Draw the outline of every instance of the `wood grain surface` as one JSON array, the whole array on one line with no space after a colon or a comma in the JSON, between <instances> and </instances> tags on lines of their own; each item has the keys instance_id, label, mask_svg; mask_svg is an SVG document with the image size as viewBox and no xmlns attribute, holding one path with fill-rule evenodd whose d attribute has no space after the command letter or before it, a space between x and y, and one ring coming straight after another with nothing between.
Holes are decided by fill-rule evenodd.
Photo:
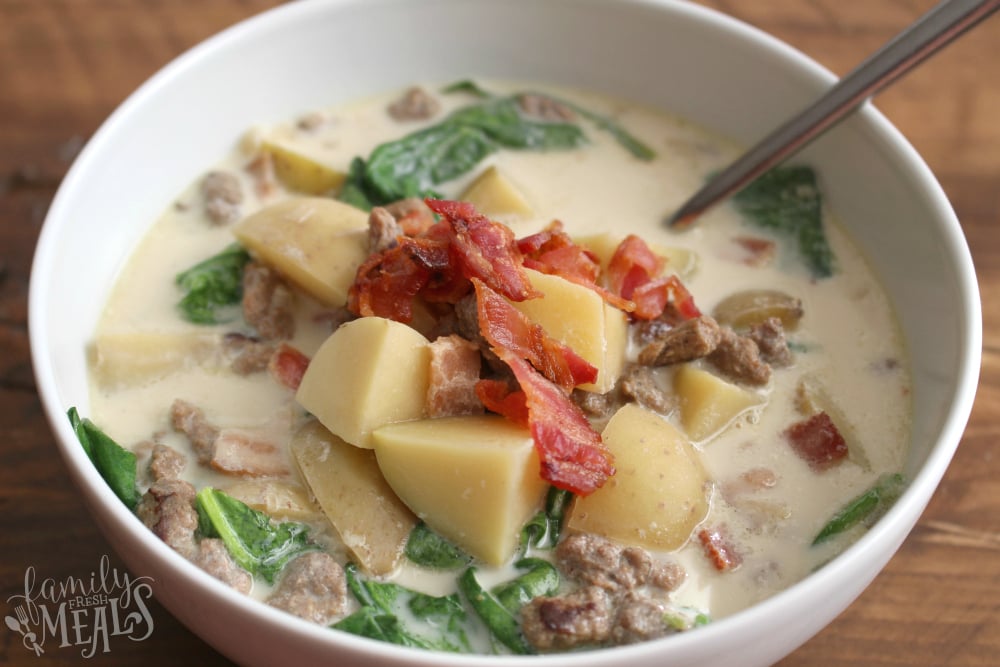
<instances>
[{"instance_id":1,"label":"wood grain surface","mask_svg":"<svg viewBox=\"0 0 1000 667\"><path fill-rule=\"evenodd\" d=\"M31 254L49 202L77 151L104 119L135 87L175 56L220 29L278 3L270 0L0 0L0 615L12 614L5 600L22 590L26 568L56 579L89 574L106 554L114 567L123 567L82 506L60 461L36 394L30 363L26 311ZM870 588L834 623L783 662L780 667L871 665L958 667L1000 665L1000 459L995 448L1000 432L1000 137L1000 21L999 17L978 28L877 98L876 104L924 156L951 199L969 240L979 274L984 310L984 360L978 397L963 442L941 486L913 534ZM703 3L744 20L792 44L840 75L934 4L930 0L708 0ZM229 664L160 607L153 607L154 633L143 642L112 641L111 650L91 660L101 665ZM49 645L41 656L25 650L16 633L0 627L0 665L38 667L89 662L76 650Z\"/></svg>"}]
</instances>

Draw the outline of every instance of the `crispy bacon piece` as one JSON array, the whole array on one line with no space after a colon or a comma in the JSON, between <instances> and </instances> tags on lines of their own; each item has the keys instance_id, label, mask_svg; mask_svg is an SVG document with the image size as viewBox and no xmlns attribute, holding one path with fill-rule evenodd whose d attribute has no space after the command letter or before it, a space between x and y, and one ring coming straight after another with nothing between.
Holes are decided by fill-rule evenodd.
<instances>
[{"instance_id":1,"label":"crispy bacon piece","mask_svg":"<svg viewBox=\"0 0 1000 667\"><path fill-rule=\"evenodd\" d=\"M832 420L826 412L819 412L807 419L793 424L786 429L783 434L797 454L805 460L814 471L821 472L840 462L848 455L848 445Z\"/></svg>"},{"instance_id":2,"label":"crispy bacon piece","mask_svg":"<svg viewBox=\"0 0 1000 667\"><path fill-rule=\"evenodd\" d=\"M452 260L451 245L448 237L449 231L446 223L439 223L424 232L419 238L402 237L399 241L400 247L421 269L426 271L426 279L421 285L418 291L419 296L427 302L455 303L471 290L471 284L461 272L461 267Z\"/></svg>"},{"instance_id":3,"label":"crispy bacon piece","mask_svg":"<svg viewBox=\"0 0 1000 667\"><path fill-rule=\"evenodd\" d=\"M397 237L398 244L370 255L359 268L348 294L348 310L359 316L380 316L402 322L410 322L413 316L413 304L419 298L429 302L455 303L472 289L469 279L478 278L509 299L518 301L541 296L530 284L524 271L523 260L510 229L477 213L472 205L464 202L427 199L427 209L442 216L442 220L427 226L423 217L415 218L420 223L402 229L416 233Z\"/></svg>"},{"instance_id":4,"label":"crispy bacon piece","mask_svg":"<svg viewBox=\"0 0 1000 667\"><path fill-rule=\"evenodd\" d=\"M541 477L557 487L582 496L588 495L604 484L615 472L612 455L582 412L561 389L539 373L528 363L509 350L495 347L494 351L511 368L524 393L528 416L528 423L541 463Z\"/></svg>"},{"instance_id":5,"label":"crispy bacon piece","mask_svg":"<svg viewBox=\"0 0 1000 667\"><path fill-rule=\"evenodd\" d=\"M542 327L531 322L499 294L477 279L473 279L477 300L479 326L483 335L493 348L503 348L530 362L544 376L568 393L577 385L595 382L597 375L597 369L567 346L549 336Z\"/></svg>"},{"instance_id":6,"label":"crispy bacon piece","mask_svg":"<svg viewBox=\"0 0 1000 667\"><path fill-rule=\"evenodd\" d=\"M638 319L650 320L659 317L668 305L673 306L685 320L701 314L695 305L690 293L675 275L664 277L659 276L665 261L655 254L639 236L629 235L619 244L608 265L606 272L609 291L622 298L634 302L633 316Z\"/></svg>"},{"instance_id":7,"label":"crispy bacon piece","mask_svg":"<svg viewBox=\"0 0 1000 667\"><path fill-rule=\"evenodd\" d=\"M279 383L294 391L298 389L304 374L311 360L305 354L283 341L272 355L268 364L268 371Z\"/></svg>"},{"instance_id":8,"label":"crispy bacon piece","mask_svg":"<svg viewBox=\"0 0 1000 667\"><path fill-rule=\"evenodd\" d=\"M425 202L436 213L442 216L450 227L450 245L453 261L457 261L463 275L469 279L478 278L504 296L514 301L518 301L541 296L530 284L523 270L523 259L510 229L478 213L472 204L465 202L429 199Z\"/></svg>"},{"instance_id":9,"label":"crispy bacon piece","mask_svg":"<svg viewBox=\"0 0 1000 667\"><path fill-rule=\"evenodd\" d=\"M637 287L651 280L663 270L664 260L655 254L643 240L634 234L630 234L618 245L608 265L606 272L609 290L625 298L630 298Z\"/></svg>"},{"instance_id":10,"label":"crispy bacon piece","mask_svg":"<svg viewBox=\"0 0 1000 667\"><path fill-rule=\"evenodd\" d=\"M559 221L553 221L545 230L518 240L517 246L524 256L524 266L544 273L555 274L578 283L595 286L600 273L600 264L598 258L589 250L573 241L570 236L563 231L563 224Z\"/></svg>"},{"instance_id":11,"label":"crispy bacon piece","mask_svg":"<svg viewBox=\"0 0 1000 667\"><path fill-rule=\"evenodd\" d=\"M498 414L519 425L528 426L529 417L525 391L519 389L513 390L504 380L482 379L475 386L476 395L487 409Z\"/></svg>"},{"instance_id":12,"label":"crispy bacon piece","mask_svg":"<svg viewBox=\"0 0 1000 667\"><path fill-rule=\"evenodd\" d=\"M706 555L712 562L716 569L723 572L735 569L742 563L742 556L733 544L724 526L701 529L697 534Z\"/></svg>"},{"instance_id":13,"label":"crispy bacon piece","mask_svg":"<svg viewBox=\"0 0 1000 667\"><path fill-rule=\"evenodd\" d=\"M598 258L590 250L576 243L564 232L560 221L553 221L545 230L523 238L517 241L518 247L524 256L524 266L543 273L557 275L565 279L593 290L609 304L626 312L631 312L636 308L634 303L600 286L597 282L600 276L600 264Z\"/></svg>"},{"instance_id":14,"label":"crispy bacon piece","mask_svg":"<svg viewBox=\"0 0 1000 667\"><path fill-rule=\"evenodd\" d=\"M695 304L693 296L682 282L679 277L675 275L670 275L666 280L666 287L668 295L668 303L680 314L683 319L691 319L699 317L703 314Z\"/></svg>"},{"instance_id":15,"label":"crispy bacon piece","mask_svg":"<svg viewBox=\"0 0 1000 667\"><path fill-rule=\"evenodd\" d=\"M401 244L371 255L359 268L348 294L348 309L357 316L378 316L402 322L409 322L412 318L413 300L430 279L430 271L417 263Z\"/></svg>"},{"instance_id":16,"label":"crispy bacon piece","mask_svg":"<svg viewBox=\"0 0 1000 667\"><path fill-rule=\"evenodd\" d=\"M530 428L541 463L541 477L554 485L580 495L586 495L599 488L614 471L612 456L579 408L569 399L569 391L577 384L594 381L596 369L569 348L553 340L539 327L531 323L499 294L480 281L474 279L480 328L494 353L511 368L521 390L512 390L504 381L482 380L476 386L477 395L487 408Z\"/></svg>"}]
</instances>

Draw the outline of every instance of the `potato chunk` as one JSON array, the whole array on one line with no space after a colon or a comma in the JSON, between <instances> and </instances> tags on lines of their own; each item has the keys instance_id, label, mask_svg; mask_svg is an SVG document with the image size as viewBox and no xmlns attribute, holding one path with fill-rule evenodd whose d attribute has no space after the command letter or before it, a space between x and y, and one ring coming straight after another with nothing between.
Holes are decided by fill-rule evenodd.
<instances>
[{"instance_id":1,"label":"potato chunk","mask_svg":"<svg viewBox=\"0 0 1000 667\"><path fill-rule=\"evenodd\" d=\"M696 450L678 430L662 417L635 404L626 404L616 412L603 431L602 438L614 455L617 472L600 488L588 496L576 498L567 526L581 531L596 533L621 542L655 549L672 550L681 547L708 512L707 479Z\"/></svg>"},{"instance_id":2,"label":"potato chunk","mask_svg":"<svg viewBox=\"0 0 1000 667\"><path fill-rule=\"evenodd\" d=\"M299 469L318 503L347 547L357 558L360 565L373 575L391 574L399 564L410 532L416 524L416 518L392 491L381 474L373 452L352 446L328 431L314 420L298 431L292 440L290 447Z\"/></svg>"},{"instance_id":3,"label":"potato chunk","mask_svg":"<svg viewBox=\"0 0 1000 667\"><path fill-rule=\"evenodd\" d=\"M522 193L494 166L490 166L484 171L464 190L459 199L474 204L477 210L484 215L493 218L522 217L527 218L533 216L533 211Z\"/></svg>"},{"instance_id":4,"label":"potato chunk","mask_svg":"<svg viewBox=\"0 0 1000 667\"><path fill-rule=\"evenodd\" d=\"M275 176L289 189L311 195L321 195L339 188L347 178L345 173L325 165L302 152L276 142L264 141L261 148L271 155Z\"/></svg>"},{"instance_id":5,"label":"potato chunk","mask_svg":"<svg viewBox=\"0 0 1000 667\"><path fill-rule=\"evenodd\" d=\"M377 427L393 422L419 419L425 415L425 402L428 389L430 356L429 343L422 335L404 324L380 317L364 317L342 325L322 344L310 362L297 391L296 400L333 433L356 446L370 449L373 445L370 434Z\"/></svg>"},{"instance_id":6,"label":"potato chunk","mask_svg":"<svg viewBox=\"0 0 1000 667\"><path fill-rule=\"evenodd\" d=\"M695 441L701 441L719 432L742 413L761 404L763 400L759 395L729 382L709 372L688 364L684 364L678 368L674 376L673 389L680 399L682 425L688 436Z\"/></svg>"},{"instance_id":7,"label":"potato chunk","mask_svg":"<svg viewBox=\"0 0 1000 667\"><path fill-rule=\"evenodd\" d=\"M306 489L299 484L279 479L243 479L223 488L227 494L253 508L277 518L301 521L311 521L322 515L316 505L310 498Z\"/></svg>"},{"instance_id":8,"label":"potato chunk","mask_svg":"<svg viewBox=\"0 0 1000 667\"><path fill-rule=\"evenodd\" d=\"M221 337L212 334L158 333L143 332L139 333L100 334L88 349L88 359L95 382L99 388L110 388L134 386L157 379L184 368L220 363L219 346Z\"/></svg>"},{"instance_id":9,"label":"potato chunk","mask_svg":"<svg viewBox=\"0 0 1000 667\"><path fill-rule=\"evenodd\" d=\"M581 385L582 389L603 393L611 390L624 368L627 339L627 319L623 312L607 304L595 291L557 276L528 269L526 273L532 286L543 293L545 297L513 303L514 307L544 329L550 336L567 345L599 370L596 383Z\"/></svg>"},{"instance_id":10,"label":"potato chunk","mask_svg":"<svg viewBox=\"0 0 1000 667\"><path fill-rule=\"evenodd\" d=\"M761 324L772 317L780 318L783 328L788 332L796 329L804 313L801 299L777 290L751 289L731 294L718 303L712 314L718 322L736 329L745 328Z\"/></svg>"},{"instance_id":11,"label":"potato chunk","mask_svg":"<svg viewBox=\"0 0 1000 667\"><path fill-rule=\"evenodd\" d=\"M373 434L376 456L385 479L401 499L435 531L454 542L468 553L492 565L503 564L515 551L522 525L538 508L549 486L539 476L540 465L531 435L527 429L494 415L451 417L394 424L377 429Z\"/></svg>"},{"instance_id":12,"label":"potato chunk","mask_svg":"<svg viewBox=\"0 0 1000 667\"><path fill-rule=\"evenodd\" d=\"M306 292L326 305L340 306L346 303L348 290L354 279L357 269L367 256L367 215L361 210L332 199L307 197L286 200L263 209L241 221L234 229L237 239L261 261L276 269Z\"/></svg>"}]
</instances>

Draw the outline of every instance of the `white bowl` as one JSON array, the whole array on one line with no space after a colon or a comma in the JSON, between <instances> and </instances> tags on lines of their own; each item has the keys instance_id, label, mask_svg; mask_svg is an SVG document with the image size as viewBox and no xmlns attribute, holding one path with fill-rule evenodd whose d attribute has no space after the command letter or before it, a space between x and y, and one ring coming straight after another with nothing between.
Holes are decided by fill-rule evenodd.
<instances>
[{"instance_id":1,"label":"white bowl","mask_svg":"<svg viewBox=\"0 0 1000 667\"><path fill-rule=\"evenodd\" d=\"M419 80L452 80L471 76L559 83L597 90L670 110L743 143L752 142L831 84L835 77L797 51L744 24L695 5L656 0L333 0L291 3L230 28L177 59L140 88L107 121L74 163L51 207L37 247L30 294L31 343L39 390L67 466L97 522L133 572L153 578L156 597L179 619L225 655L242 664L463 665L562 664L566 656L502 657L453 656L400 648L314 626L241 596L195 567L154 537L113 495L83 453L64 415L70 405L87 414L88 388L84 349L117 271L148 226L186 184L229 150L245 127ZM920 157L876 110L866 107L809 148L806 159L822 168L829 202L871 260L899 314L912 360L914 420L908 471L913 483L894 507L869 533L826 567L767 601L693 632L642 644L572 655L576 665L756 666L769 664L790 653L846 608L883 567L918 520L955 451L971 408L979 370L981 334L980 303L969 251L945 195Z\"/></svg>"}]
</instances>

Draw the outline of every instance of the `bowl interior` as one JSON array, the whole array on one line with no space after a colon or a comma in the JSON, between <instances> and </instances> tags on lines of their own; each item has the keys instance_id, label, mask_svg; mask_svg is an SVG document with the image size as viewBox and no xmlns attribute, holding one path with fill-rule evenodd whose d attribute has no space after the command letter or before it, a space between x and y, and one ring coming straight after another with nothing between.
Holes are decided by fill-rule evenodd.
<instances>
[{"instance_id":1,"label":"bowl interior","mask_svg":"<svg viewBox=\"0 0 1000 667\"><path fill-rule=\"evenodd\" d=\"M84 349L110 287L133 246L179 191L233 146L245 128L415 81L448 81L472 76L558 83L588 88L670 110L741 143L751 143L830 84L833 76L802 55L751 28L694 5L655 0L338 0L292 3L230 29L179 58L130 97L103 126L73 165L49 212L35 257L30 298L31 341L38 385L66 461L106 530L139 561L150 559L183 581L187 565L145 532L107 490L80 451L63 416L70 405L87 411L88 389ZM613 652L617 661L627 654L638 661L674 656L677 664L729 664L727 649L752 640L754 629L785 614L793 627L781 639L743 654L742 664L768 664L794 648L842 610L892 554L926 504L953 453L970 410L979 365L980 329L978 293L966 244L944 194L916 153L874 109L867 107L812 145L801 158L819 166L829 203L868 256L891 296L905 333L913 367L914 428L909 467L915 484L875 531L817 575L763 605L692 635ZM297 632L308 650L353 643L337 634L306 629L235 599L219 585L201 589L253 621L262 619L288 632ZM824 590L837 602L827 611L805 621L786 611ZM442 656L429 657L361 643L363 651L389 659L444 664ZM233 657L262 665L268 657L205 636ZM860 572L861 585L835 594L835 577ZM594 665L604 659L597 652L581 659Z\"/></svg>"}]
</instances>

